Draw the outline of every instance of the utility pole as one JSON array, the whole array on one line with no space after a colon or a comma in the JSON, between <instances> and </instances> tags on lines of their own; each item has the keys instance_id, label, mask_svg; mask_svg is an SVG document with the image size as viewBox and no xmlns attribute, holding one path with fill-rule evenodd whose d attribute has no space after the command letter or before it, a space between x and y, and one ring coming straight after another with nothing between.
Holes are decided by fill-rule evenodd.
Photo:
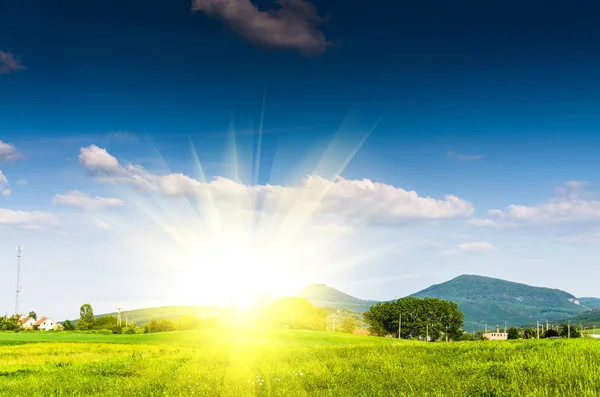
<instances>
[{"instance_id":1,"label":"utility pole","mask_svg":"<svg viewBox=\"0 0 600 397\"><path fill-rule=\"evenodd\" d=\"M398 339L401 339L401 331L402 317L400 312L399 315L399 329L398 333L399 331Z\"/></svg>"},{"instance_id":2,"label":"utility pole","mask_svg":"<svg viewBox=\"0 0 600 397\"><path fill-rule=\"evenodd\" d=\"M570 324L571 320L569 320L568 323L568 338L570 338Z\"/></svg>"},{"instance_id":3,"label":"utility pole","mask_svg":"<svg viewBox=\"0 0 600 397\"><path fill-rule=\"evenodd\" d=\"M19 293L21 292L20 279L21 257L22 252L22 248L21 246L17 246L16 250L17 256L17 281L15 290L16 294L15 303L15 314L19 315Z\"/></svg>"},{"instance_id":4,"label":"utility pole","mask_svg":"<svg viewBox=\"0 0 600 397\"><path fill-rule=\"evenodd\" d=\"M536 331L537 333L537 339L539 339L539 321L537 321Z\"/></svg>"},{"instance_id":5,"label":"utility pole","mask_svg":"<svg viewBox=\"0 0 600 397\"><path fill-rule=\"evenodd\" d=\"M488 330L487 329L487 322L483 323L485 324L485 332L487 335Z\"/></svg>"},{"instance_id":6,"label":"utility pole","mask_svg":"<svg viewBox=\"0 0 600 397\"><path fill-rule=\"evenodd\" d=\"M507 321L505 321L504 332L505 333L507 333Z\"/></svg>"}]
</instances>

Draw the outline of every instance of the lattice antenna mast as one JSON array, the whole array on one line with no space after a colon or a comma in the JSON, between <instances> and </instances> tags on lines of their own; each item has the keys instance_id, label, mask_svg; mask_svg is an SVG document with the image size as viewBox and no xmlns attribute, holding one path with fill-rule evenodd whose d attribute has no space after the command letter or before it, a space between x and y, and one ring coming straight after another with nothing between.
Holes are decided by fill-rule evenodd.
<instances>
[{"instance_id":1,"label":"lattice antenna mast","mask_svg":"<svg viewBox=\"0 0 600 397\"><path fill-rule=\"evenodd\" d=\"M21 292L20 279L21 258L22 252L23 250L21 246L17 246L16 250L17 256L17 281L15 290L16 294L15 307L15 314L19 314L19 293Z\"/></svg>"}]
</instances>

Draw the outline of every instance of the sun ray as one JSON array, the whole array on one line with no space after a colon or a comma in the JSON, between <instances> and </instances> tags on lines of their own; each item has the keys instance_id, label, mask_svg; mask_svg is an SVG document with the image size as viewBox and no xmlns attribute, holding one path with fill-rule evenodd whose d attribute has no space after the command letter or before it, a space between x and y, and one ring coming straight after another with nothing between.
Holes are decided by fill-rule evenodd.
<instances>
[{"instance_id":1,"label":"sun ray","mask_svg":"<svg viewBox=\"0 0 600 397\"><path fill-rule=\"evenodd\" d=\"M372 133L379 125L390 108L388 108L377 120L371 128L353 145L347 153L343 153L343 139L344 128L347 124L348 118L344 122L333 139L315 170L316 175L334 178L341 174ZM316 198L312 197L312 205L301 208L297 205L293 206L291 211L293 217L288 216L283 227L287 236L286 244L289 244L315 213L330 190L333 184L324 184L324 188L316 193ZM340 155L342 158L339 164L327 167L326 162L336 158L336 151L341 151ZM299 200L305 201L306 197L301 192ZM333 168L328 173L326 168Z\"/></svg>"}]
</instances>

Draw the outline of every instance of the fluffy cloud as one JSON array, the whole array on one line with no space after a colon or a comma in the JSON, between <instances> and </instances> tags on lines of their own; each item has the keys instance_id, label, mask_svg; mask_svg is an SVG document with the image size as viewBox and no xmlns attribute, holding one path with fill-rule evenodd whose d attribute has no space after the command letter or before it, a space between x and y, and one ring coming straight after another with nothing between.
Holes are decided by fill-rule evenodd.
<instances>
[{"instance_id":1,"label":"fluffy cloud","mask_svg":"<svg viewBox=\"0 0 600 397\"><path fill-rule=\"evenodd\" d=\"M71 191L65 195L59 194L55 195L52 201L53 204L60 205L72 206L85 209L91 211L96 211L103 210L110 207L119 207L124 204L121 200L113 198L93 197L88 194L77 191Z\"/></svg>"},{"instance_id":2,"label":"fluffy cloud","mask_svg":"<svg viewBox=\"0 0 600 397\"><path fill-rule=\"evenodd\" d=\"M60 222L58 217L52 213L37 211L18 211L7 209L0 209L0 225L4 226L8 226L26 229L40 229L54 226L58 226Z\"/></svg>"},{"instance_id":3,"label":"fluffy cloud","mask_svg":"<svg viewBox=\"0 0 600 397\"><path fill-rule=\"evenodd\" d=\"M482 155L462 155L457 153L453 151L448 151L447 154L448 159L452 160L463 161L472 161L481 160L485 157Z\"/></svg>"},{"instance_id":4,"label":"fluffy cloud","mask_svg":"<svg viewBox=\"0 0 600 397\"><path fill-rule=\"evenodd\" d=\"M483 228L495 228L499 227L499 224L495 221L491 219L471 219L467 221L467 224L474 227Z\"/></svg>"},{"instance_id":5,"label":"fluffy cloud","mask_svg":"<svg viewBox=\"0 0 600 397\"><path fill-rule=\"evenodd\" d=\"M11 194L11 190L9 185L8 180L4 174L0 170L0 195L5 196L7 196Z\"/></svg>"},{"instance_id":6,"label":"fluffy cloud","mask_svg":"<svg viewBox=\"0 0 600 397\"><path fill-rule=\"evenodd\" d=\"M563 197L553 198L537 205L530 206L513 204L508 206L506 210L494 210L488 211L489 214L498 218L500 222L504 223L511 222L514 224L529 224L529 225L554 223L559 224L578 222L593 222L595 223L600 221L600 201L582 198L582 188L589 183L581 181L569 181L556 190L562 194Z\"/></svg>"},{"instance_id":7,"label":"fluffy cloud","mask_svg":"<svg viewBox=\"0 0 600 397\"><path fill-rule=\"evenodd\" d=\"M14 145L4 142L0 140L0 161L9 162L22 158L23 156L17 149Z\"/></svg>"},{"instance_id":8,"label":"fluffy cloud","mask_svg":"<svg viewBox=\"0 0 600 397\"><path fill-rule=\"evenodd\" d=\"M326 21L318 13L315 5L304 0L277 0L280 8L273 10L261 11L249 0L192 0L192 10L202 12L209 16L219 18L233 30L254 44L273 49L295 49L308 56L318 55L324 52L331 44L316 27Z\"/></svg>"},{"instance_id":9,"label":"fluffy cloud","mask_svg":"<svg viewBox=\"0 0 600 397\"><path fill-rule=\"evenodd\" d=\"M441 255L444 256L448 256L460 254L481 254L493 252L498 250L498 247L491 244L487 242L472 242L468 243L463 243L458 245L454 248L449 250L443 251Z\"/></svg>"},{"instance_id":10,"label":"fluffy cloud","mask_svg":"<svg viewBox=\"0 0 600 397\"><path fill-rule=\"evenodd\" d=\"M310 176L304 179L299 186L294 187L271 185L249 186L218 176L208 183L201 182L182 174L155 175L136 165L122 165L104 149L93 145L80 150L80 163L99 181L123 184L142 192L153 192L167 196L183 196L200 200L234 204L243 209L254 210L259 207L268 212L288 212L327 215L348 219L359 219L379 223L398 222L414 220L436 220L471 216L474 211L472 204L452 195L448 195L441 199L420 196L415 192L368 180L349 180L342 178L331 181L319 176Z\"/></svg>"},{"instance_id":11,"label":"fluffy cloud","mask_svg":"<svg viewBox=\"0 0 600 397\"><path fill-rule=\"evenodd\" d=\"M6 74L11 72L25 69L25 67L20 64L20 60L14 57L13 54L5 52L0 49L0 74Z\"/></svg>"},{"instance_id":12,"label":"fluffy cloud","mask_svg":"<svg viewBox=\"0 0 600 397\"><path fill-rule=\"evenodd\" d=\"M109 231L111 230L111 226L107 223L103 221L99 220L95 220L94 223L94 224L96 227L97 228L104 231Z\"/></svg>"}]
</instances>

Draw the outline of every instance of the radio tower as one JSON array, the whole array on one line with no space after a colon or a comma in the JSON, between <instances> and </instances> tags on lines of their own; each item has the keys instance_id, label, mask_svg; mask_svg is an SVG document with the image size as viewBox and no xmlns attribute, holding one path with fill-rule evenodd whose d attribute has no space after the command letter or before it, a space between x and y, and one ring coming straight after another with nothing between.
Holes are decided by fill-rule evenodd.
<instances>
[{"instance_id":1,"label":"radio tower","mask_svg":"<svg viewBox=\"0 0 600 397\"><path fill-rule=\"evenodd\" d=\"M17 256L17 274L16 293L15 310L15 314L19 315L19 294L21 290L20 281L20 273L21 261L22 247L18 245L16 250Z\"/></svg>"}]
</instances>

